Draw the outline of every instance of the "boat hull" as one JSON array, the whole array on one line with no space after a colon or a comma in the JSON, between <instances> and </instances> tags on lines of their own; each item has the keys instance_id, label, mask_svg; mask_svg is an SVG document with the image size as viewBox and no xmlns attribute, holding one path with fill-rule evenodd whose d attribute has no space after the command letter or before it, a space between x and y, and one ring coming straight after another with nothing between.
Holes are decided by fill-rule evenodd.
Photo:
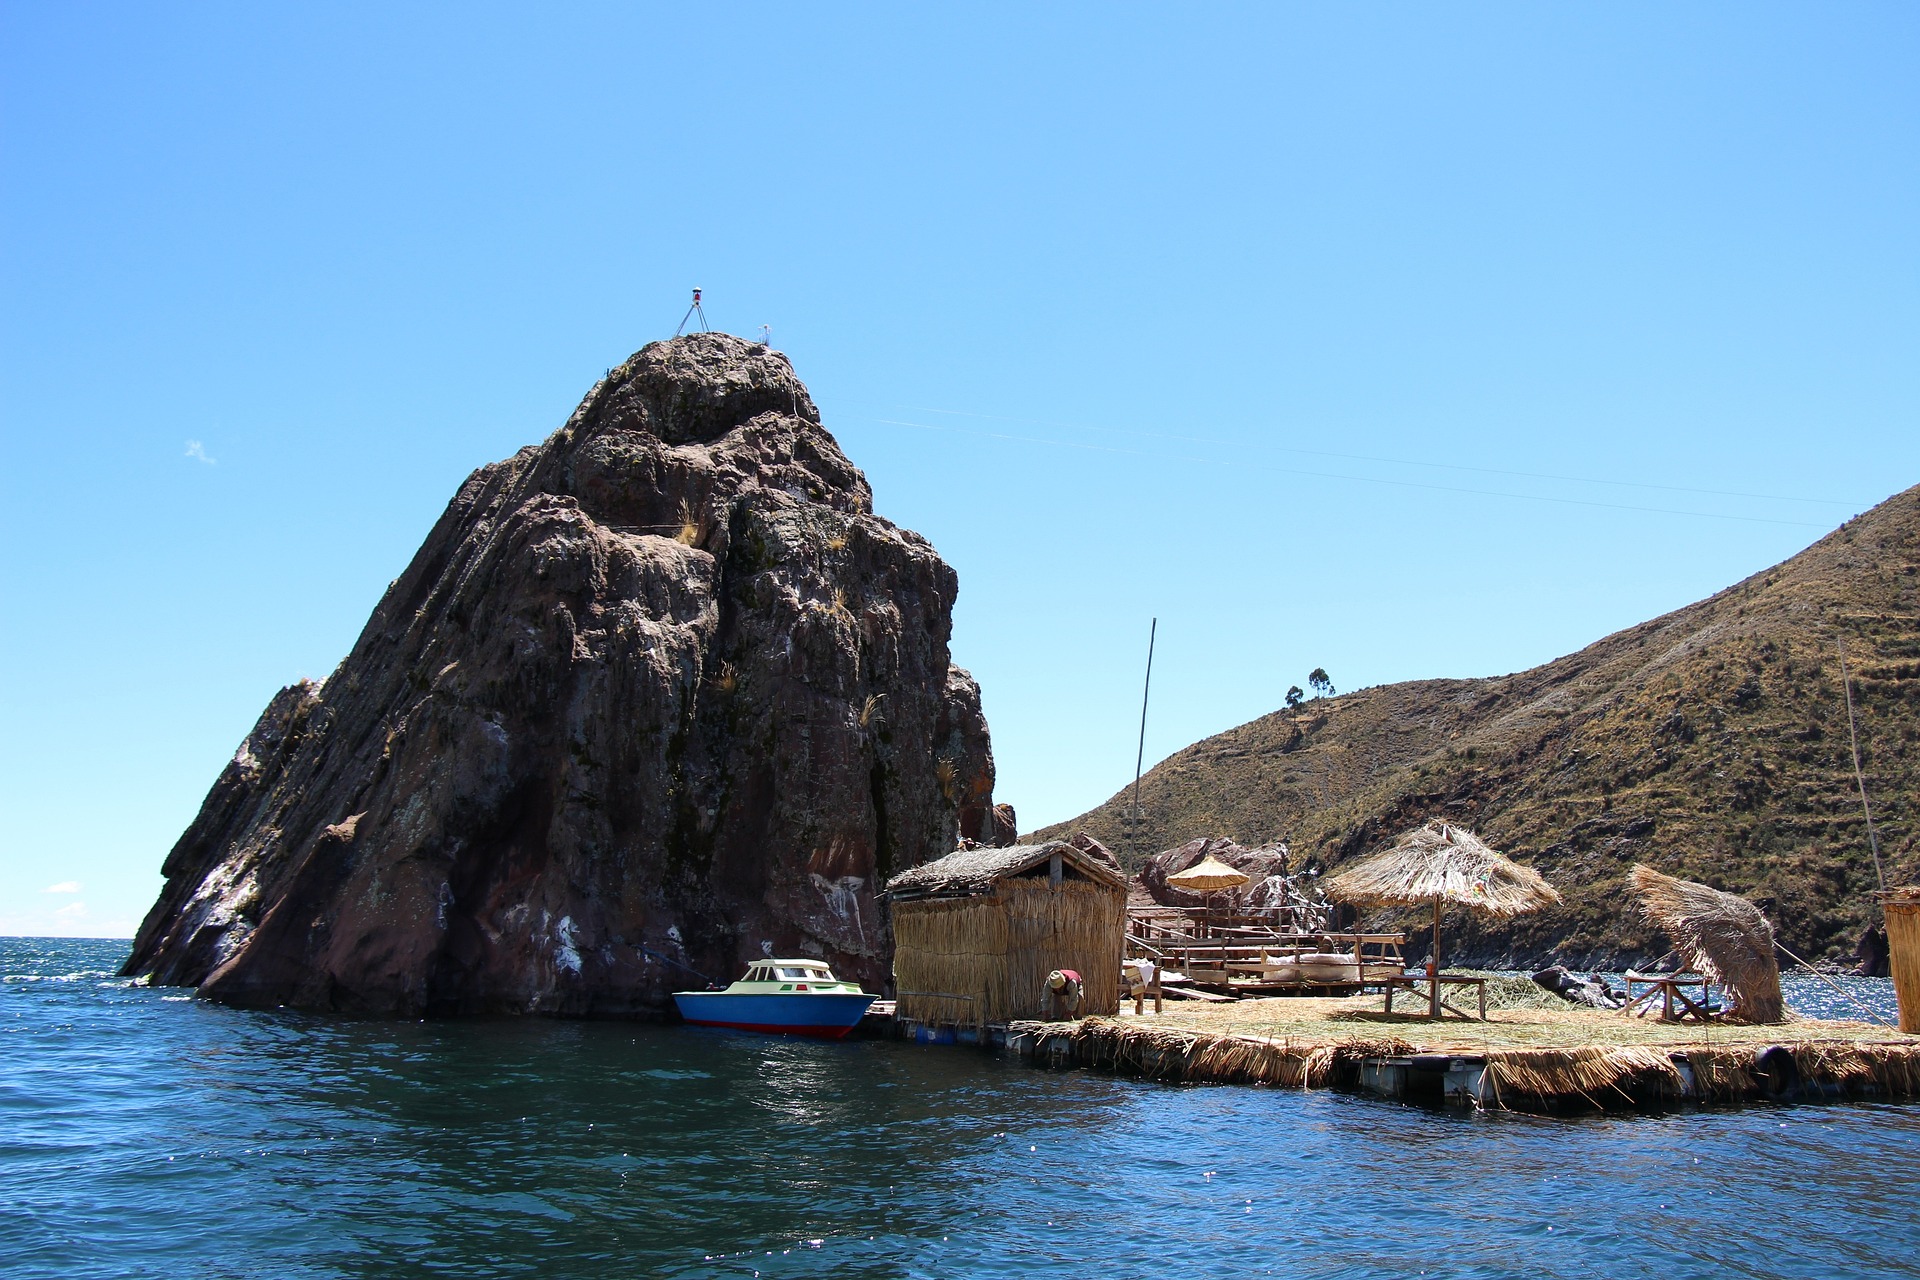
<instances>
[{"instance_id":1,"label":"boat hull","mask_svg":"<svg viewBox=\"0 0 1920 1280\"><path fill-rule=\"evenodd\" d=\"M857 1025L877 996L853 993L709 993L675 993L673 997L683 1019L689 1024L832 1039L844 1037Z\"/></svg>"}]
</instances>

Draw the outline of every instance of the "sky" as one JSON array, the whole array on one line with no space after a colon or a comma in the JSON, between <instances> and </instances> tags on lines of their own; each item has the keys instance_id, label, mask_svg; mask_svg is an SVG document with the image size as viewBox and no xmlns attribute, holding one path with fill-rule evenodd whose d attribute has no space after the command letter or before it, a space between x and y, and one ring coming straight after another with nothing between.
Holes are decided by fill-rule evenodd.
<instances>
[{"instance_id":1,"label":"sky","mask_svg":"<svg viewBox=\"0 0 1920 1280\"><path fill-rule=\"evenodd\" d=\"M1132 779L1149 625L1158 624L1145 762L1270 711L1317 666L1340 687L1518 671L1732 584L1920 477L1920 8L1905 4L1055 5L905 6L47 4L0 1L0 830L0 933L129 936L159 890L162 859L275 689L330 672L467 472L554 431L603 371L676 327L696 284L714 325L787 351L886 517L928 536L961 577L951 651L981 681L1001 781L1026 830L1085 812Z\"/></svg>"}]
</instances>

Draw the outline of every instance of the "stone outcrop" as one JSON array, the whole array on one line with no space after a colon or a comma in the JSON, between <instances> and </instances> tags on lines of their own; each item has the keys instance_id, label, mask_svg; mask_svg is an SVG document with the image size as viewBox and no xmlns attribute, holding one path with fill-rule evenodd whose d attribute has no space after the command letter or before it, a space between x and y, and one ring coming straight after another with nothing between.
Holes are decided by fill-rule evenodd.
<instances>
[{"instance_id":1,"label":"stone outcrop","mask_svg":"<svg viewBox=\"0 0 1920 1280\"><path fill-rule=\"evenodd\" d=\"M956 576L925 540L873 514L869 486L826 430L784 356L727 335L702 334L649 345L595 387L561 431L470 476L325 684L299 683L274 697L164 863L165 890L140 930L127 971L233 1003L410 1015L497 1011L616 1016L665 1008L671 990L734 977L747 958L810 953L875 991L889 979L892 937L874 890L892 873L951 850L961 835L997 837L991 750L976 683L948 662Z\"/></svg>"}]
</instances>

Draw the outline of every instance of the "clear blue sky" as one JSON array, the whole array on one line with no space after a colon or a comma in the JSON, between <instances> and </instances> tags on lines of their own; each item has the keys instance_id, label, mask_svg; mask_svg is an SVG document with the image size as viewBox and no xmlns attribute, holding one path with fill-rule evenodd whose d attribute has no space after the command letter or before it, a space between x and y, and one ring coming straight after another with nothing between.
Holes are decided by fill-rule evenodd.
<instances>
[{"instance_id":1,"label":"clear blue sky","mask_svg":"<svg viewBox=\"0 0 1920 1280\"><path fill-rule=\"evenodd\" d=\"M1321 664L1340 687L1519 670L1730 584L1920 477L1920 10L1909 4L1206 6L796 6L0 5L1 429L0 932L128 934L157 891L161 859L274 689L331 670L467 471L549 434L603 370L674 327L696 283L717 326L747 335L770 323L887 516L930 537L961 576L953 655L982 680L1002 784L1028 828L1084 811L1130 778L1148 618L1161 619L1148 761L1268 711Z\"/></svg>"}]
</instances>

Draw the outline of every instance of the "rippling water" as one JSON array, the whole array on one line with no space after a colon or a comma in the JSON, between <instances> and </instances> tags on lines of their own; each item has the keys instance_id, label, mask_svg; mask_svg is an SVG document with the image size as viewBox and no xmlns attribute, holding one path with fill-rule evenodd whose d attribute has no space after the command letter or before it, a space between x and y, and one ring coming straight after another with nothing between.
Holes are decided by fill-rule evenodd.
<instances>
[{"instance_id":1,"label":"rippling water","mask_svg":"<svg viewBox=\"0 0 1920 1280\"><path fill-rule=\"evenodd\" d=\"M974 1051L871 1042L827 1045L696 1030L549 1021L355 1022L232 1010L110 978L124 944L0 938L0 1272L13 1277L702 1276L1361 1276L1798 1276L1919 1274L1920 1105L1811 1105L1575 1120L1431 1111L1331 1093L1147 1085L1089 1074L1039 1072Z\"/></svg>"}]
</instances>

